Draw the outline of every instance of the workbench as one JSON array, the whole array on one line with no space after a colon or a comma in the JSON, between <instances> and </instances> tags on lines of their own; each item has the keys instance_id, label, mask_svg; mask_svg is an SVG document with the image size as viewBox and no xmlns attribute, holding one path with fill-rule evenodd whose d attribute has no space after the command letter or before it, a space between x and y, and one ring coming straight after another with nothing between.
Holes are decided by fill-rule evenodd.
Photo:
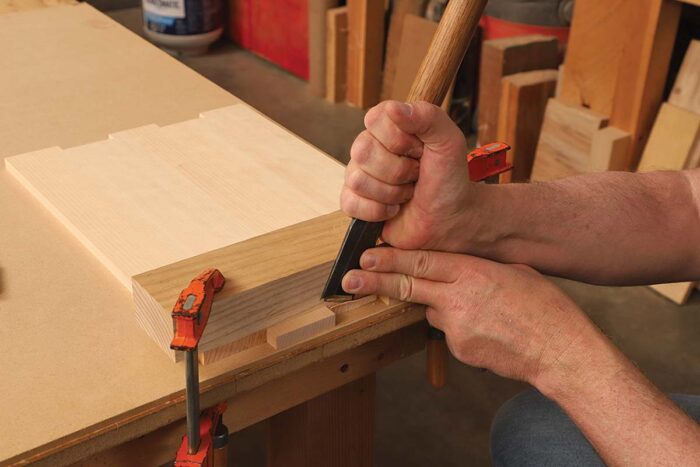
<instances>
[{"instance_id":1,"label":"workbench","mask_svg":"<svg viewBox=\"0 0 700 467\"><path fill-rule=\"evenodd\" d=\"M6 357L0 368L0 411L5 422L0 429L0 465L37 462L41 465L158 465L172 459L184 430L184 364L171 362L139 328L134 318L131 296L97 260L3 169L0 173L0 296L1 336ZM51 146L69 147L106 138L111 133L152 123L163 125L197 117L198 113L226 106L247 105L85 4L78 4L0 14L0 41L13 52L0 52L4 70L0 79L0 156L5 157ZM201 368L202 408L227 400L229 409L223 418L232 433L269 418L269 465L370 465L372 457L374 371L424 348L427 334L423 311L419 306L399 303L385 312L358 316L327 333L286 349L260 355L254 349Z\"/></svg>"}]
</instances>

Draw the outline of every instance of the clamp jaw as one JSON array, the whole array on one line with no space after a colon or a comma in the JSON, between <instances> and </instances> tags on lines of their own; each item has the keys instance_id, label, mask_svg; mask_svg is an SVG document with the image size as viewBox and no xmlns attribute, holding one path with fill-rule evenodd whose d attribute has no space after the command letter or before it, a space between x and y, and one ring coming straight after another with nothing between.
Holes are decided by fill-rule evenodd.
<instances>
[{"instance_id":1,"label":"clamp jaw","mask_svg":"<svg viewBox=\"0 0 700 467\"><path fill-rule=\"evenodd\" d=\"M225 281L220 271L216 269L210 269L203 272L192 280L188 286L181 293L172 311L174 334L170 347L175 350L189 351L196 350L210 315L214 294L222 289Z\"/></svg>"}]
</instances>

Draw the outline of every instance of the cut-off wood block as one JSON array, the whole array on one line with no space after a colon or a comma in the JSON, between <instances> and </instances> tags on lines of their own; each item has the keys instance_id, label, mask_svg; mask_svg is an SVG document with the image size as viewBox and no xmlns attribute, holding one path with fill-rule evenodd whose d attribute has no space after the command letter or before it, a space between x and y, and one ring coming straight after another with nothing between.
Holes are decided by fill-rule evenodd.
<instances>
[{"instance_id":1,"label":"cut-off wood block","mask_svg":"<svg viewBox=\"0 0 700 467\"><path fill-rule=\"evenodd\" d=\"M590 166L589 159L593 137L596 132L607 125L608 119L603 115L581 107L564 103L555 99L550 99L547 104L532 171L532 179L538 181L552 180L586 172Z\"/></svg>"},{"instance_id":2,"label":"cut-off wood block","mask_svg":"<svg viewBox=\"0 0 700 467\"><path fill-rule=\"evenodd\" d=\"M692 40L689 46L669 97L669 103L700 115L700 40Z\"/></svg>"},{"instance_id":3,"label":"cut-off wood block","mask_svg":"<svg viewBox=\"0 0 700 467\"><path fill-rule=\"evenodd\" d=\"M326 29L327 33L326 52L326 100L333 103L341 102L345 99L347 83L347 64L348 32L347 7L341 7L327 10L327 25Z\"/></svg>"},{"instance_id":4,"label":"cut-off wood block","mask_svg":"<svg viewBox=\"0 0 700 467\"><path fill-rule=\"evenodd\" d=\"M594 133L591 145L590 164L589 171L593 172L608 171L622 171L631 170L628 151L631 141L631 137L629 133L614 127L606 127Z\"/></svg>"},{"instance_id":5,"label":"cut-off wood block","mask_svg":"<svg viewBox=\"0 0 700 467\"><path fill-rule=\"evenodd\" d=\"M267 341L274 349L281 349L289 347L328 330L333 328L336 323L336 314L323 304L322 304L312 310L293 317L268 328L267 333Z\"/></svg>"}]
</instances>

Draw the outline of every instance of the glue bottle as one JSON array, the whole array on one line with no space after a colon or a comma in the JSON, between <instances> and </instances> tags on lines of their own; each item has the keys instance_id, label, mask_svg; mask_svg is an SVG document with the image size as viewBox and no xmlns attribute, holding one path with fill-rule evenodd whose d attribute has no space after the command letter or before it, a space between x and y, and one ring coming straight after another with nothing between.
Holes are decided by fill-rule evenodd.
<instances>
[{"instance_id":1,"label":"glue bottle","mask_svg":"<svg viewBox=\"0 0 700 467\"><path fill-rule=\"evenodd\" d=\"M144 32L147 38L173 55L197 55L205 53L210 45L220 37L223 31L222 22L222 0L142 0L144 23Z\"/></svg>"}]
</instances>

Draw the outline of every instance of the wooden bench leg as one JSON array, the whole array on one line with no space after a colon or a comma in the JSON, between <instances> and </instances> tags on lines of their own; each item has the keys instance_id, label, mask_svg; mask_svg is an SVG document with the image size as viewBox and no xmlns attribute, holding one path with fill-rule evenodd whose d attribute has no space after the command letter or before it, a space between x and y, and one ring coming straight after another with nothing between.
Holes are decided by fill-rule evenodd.
<instances>
[{"instance_id":1,"label":"wooden bench leg","mask_svg":"<svg viewBox=\"0 0 700 467\"><path fill-rule=\"evenodd\" d=\"M375 374L370 374L274 416L269 419L267 467L312 467L317 466L340 467L363 467L372 465L374 428L375 400Z\"/></svg>"}]
</instances>

